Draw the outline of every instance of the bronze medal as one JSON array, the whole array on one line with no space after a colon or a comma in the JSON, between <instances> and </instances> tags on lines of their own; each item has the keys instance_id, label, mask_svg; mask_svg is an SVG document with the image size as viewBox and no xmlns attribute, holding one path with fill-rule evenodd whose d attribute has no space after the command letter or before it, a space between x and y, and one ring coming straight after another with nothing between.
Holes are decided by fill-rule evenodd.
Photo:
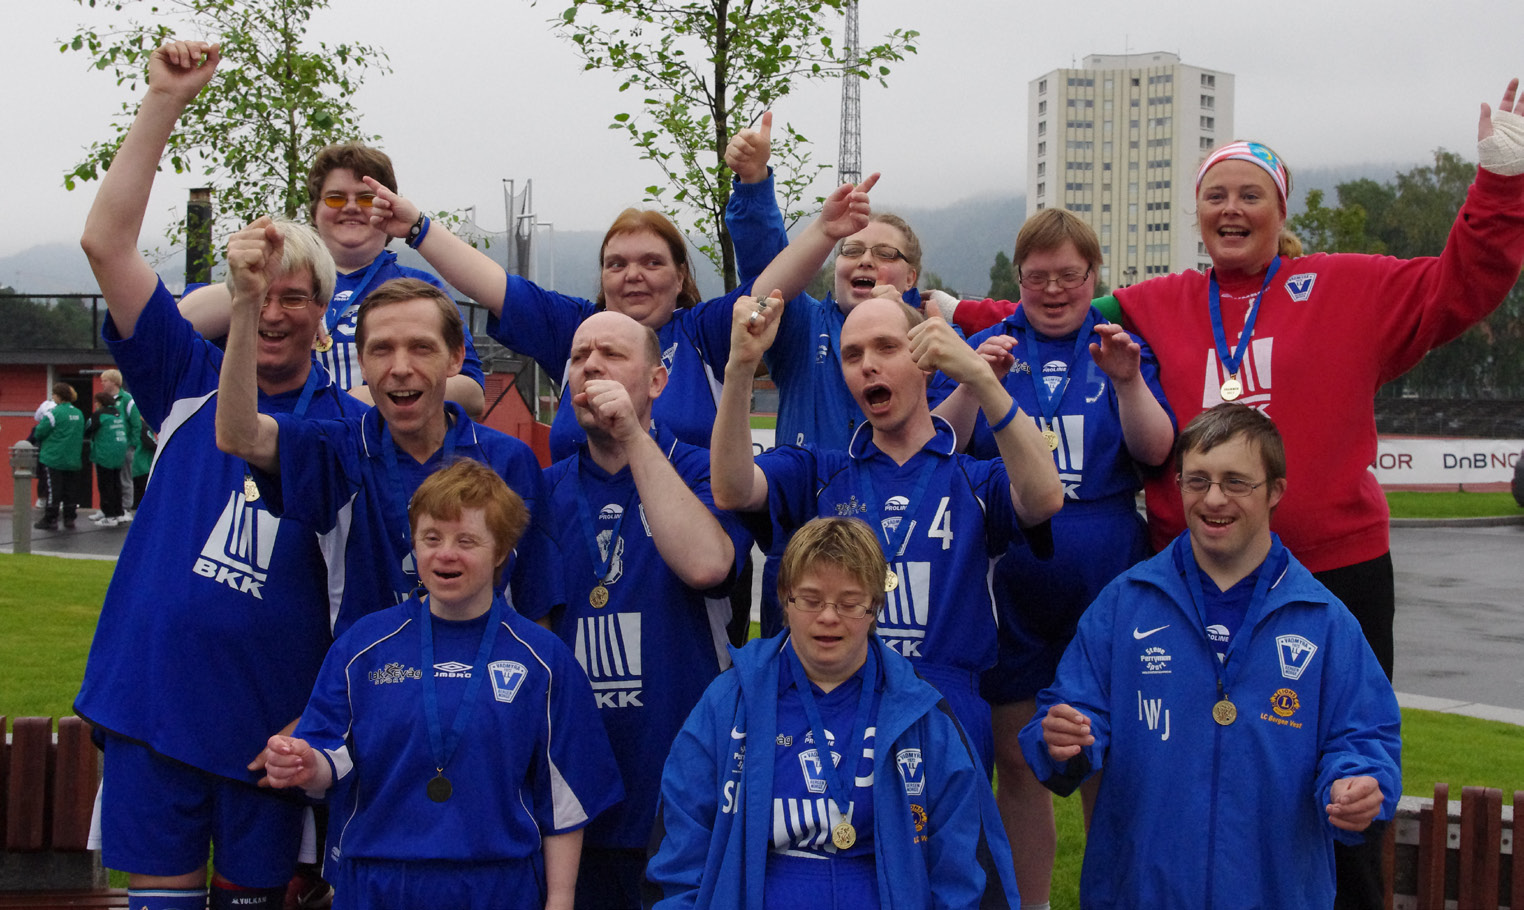
<instances>
[{"instance_id":1,"label":"bronze medal","mask_svg":"<svg viewBox=\"0 0 1524 910\"><path fill-rule=\"evenodd\" d=\"M1056 451L1059 444L1058 434L1052 428L1045 428L1042 432L1042 436L1050 450Z\"/></svg>"},{"instance_id":2,"label":"bronze medal","mask_svg":"<svg viewBox=\"0 0 1524 910\"><path fill-rule=\"evenodd\" d=\"M1215 703L1212 710L1212 715L1215 722L1222 726L1229 726L1235 722L1237 715L1236 705L1225 698Z\"/></svg>"},{"instance_id":3,"label":"bronze medal","mask_svg":"<svg viewBox=\"0 0 1524 910\"><path fill-rule=\"evenodd\" d=\"M832 842L840 851L849 849L856 843L856 834L855 829L849 822L841 821L832 828Z\"/></svg>"},{"instance_id":4,"label":"bronze medal","mask_svg":"<svg viewBox=\"0 0 1524 910\"><path fill-rule=\"evenodd\" d=\"M447 802L451 797L453 789L450 780L443 775L442 771L428 782L426 792L429 799L437 803Z\"/></svg>"},{"instance_id":5,"label":"bronze medal","mask_svg":"<svg viewBox=\"0 0 1524 910\"><path fill-rule=\"evenodd\" d=\"M259 498L259 491L256 483L251 477L246 475L243 487L243 495L246 502L256 502Z\"/></svg>"},{"instance_id":6,"label":"bronze medal","mask_svg":"<svg viewBox=\"0 0 1524 910\"><path fill-rule=\"evenodd\" d=\"M1223 400L1229 402L1234 401L1242 395L1243 391L1243 386L1235 374L1223 382L1220 388L1220 395Z\"/></svg>"},{"instance_id":7,"label":"bronze medal","mask_svg":"<svg viewBox=\"0 0 1524 910\"><path fill-rule=\"evenodd\" d=\"M891 568L886 571L884 586L885 593L892 592L898 587L899 581L897 574Z\"/></svg>"},{"instance_id":8,"label":"bronze medal","mask_svg":"<svg viewBox=\"0 0 1524 910\"><path fill-rule=\"evenodd\" d=\"M591 590L589 601L592 607L597 608L602 608L609 602L609 590L601 583Z\"/></svg>"}]
</instances>

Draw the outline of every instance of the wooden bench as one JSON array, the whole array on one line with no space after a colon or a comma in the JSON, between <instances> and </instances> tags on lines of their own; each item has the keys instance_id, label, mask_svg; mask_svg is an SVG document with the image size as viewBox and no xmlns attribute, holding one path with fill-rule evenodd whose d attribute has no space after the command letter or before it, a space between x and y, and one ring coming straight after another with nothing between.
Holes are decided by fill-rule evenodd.
<instances>
[{"instance_id":1,"label":"wooden bench","mask_svg":"<svg viewBox=\"0 0 1524 910\"><path fill-rule=\"evenodd\" d=\"M1388 873L1386 903L1389 910L1443 910L1448 906L1464 910L1494 910L1502 905L1514 910L1524 910L1524 864L1516 847L1517 822L1524 817L1524 791L1514 791L1511 806L1505 805L1501 789L1464 786L1460 801L1450 801L1448 784L1436 783L1433 800L1405 795L1400 801L1394 823L1388 827L1385 848Z\"/></svg>"},{"instance_id":2,"label":"wooden bench","mask_svg":"<svg viewBox=\"0 0 1524 910\"><path fill-rule=\"evenodd\" d=\"M55 739L52 717L15 718L0 756L0 819L3 823L3 848L0 852L0 908L127 907L126 891L109 889L96 852L88 850L88 838L99 776L99 753L91 741L89 725L77 717L60 717ZM5 718L0 715L0 733L5 729Z\"/></svg>"}]
</instances>

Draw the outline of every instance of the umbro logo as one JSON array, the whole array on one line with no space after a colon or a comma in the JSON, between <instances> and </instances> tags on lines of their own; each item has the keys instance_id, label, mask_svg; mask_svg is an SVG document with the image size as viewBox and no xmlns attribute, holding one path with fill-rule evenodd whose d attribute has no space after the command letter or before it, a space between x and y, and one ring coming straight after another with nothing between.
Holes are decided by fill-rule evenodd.
<instances>
[{"instance_id":1,"label":"umbro logo","mask_svg":"<svg viewBox=\"0 0 1524 910\"><path fill-rule=\"evenodd\" d=\"M1135 640L1142 640L1160 631L1169 627L1168 624L1146 631L1141 631L1135 627L1132 634Z\"/></svg>"}]
</instances>

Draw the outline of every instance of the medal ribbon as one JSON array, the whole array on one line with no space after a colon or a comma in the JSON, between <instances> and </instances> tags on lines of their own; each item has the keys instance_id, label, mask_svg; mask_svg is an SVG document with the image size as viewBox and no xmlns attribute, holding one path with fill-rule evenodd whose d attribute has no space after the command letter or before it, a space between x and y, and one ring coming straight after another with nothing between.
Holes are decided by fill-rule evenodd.
<instances>
[{"instance_id":1,"label":"medal ribbon","mask_svg":"<svg viewBox=\"0 0 1524 910\"><path fill-rule=\"evenodd\" d=\"M326 375L316 363L309 363L309 371L296 404L291 413L294 418L300 420L305 416L314 395L319 386L320 377ZM248 496L253 495L249 491L250 485L254 483L251 469L246 464L245 473L245 486L244 493L246 501L252 501Z\"/></svg>"},{"instance_id":2,"label":"medal ribbon","mask_svg":"<svg viewBox=\"0 0 1524 910\"><path fill-rule=\"evenodd\" d=\"M324 321L330 336L342 315L351 305L358 306L369 291L369 286L380 266L396 261L396 254L388 250L384 251L367 267L353 293L342 302L331 299L325 312Z\"/></svg>"},{"instance_id":3,"label":"medal ribbon","mask_svg":"<svg viewBox=\"0 0 1524 910\"><path fill-rule=\"evenodd\" d=\"M615 520L611 533L607 556L601 555L597 540L599 534L597 525L581 481L581 455L577 467L571 474L572 488L580 510L583 527L588 530L583 536L589 550L595 577L599 584L603 583L609 573L616 550L623 521L630 511L631 499L627 498L619 518Z\"/></svg>"},{"instance_id":4,"label":"medal ribbon","mask_svg":"<svg viewBox=\"0 0 1524 910\"><path fill-rule=\"evenodd\" d=\"M901 556L912 523L911 518L927 487L930 477L938 463L938 458L927 452L915 482L912 496L899 524L892 533L884 527L882 512L883 502L877 497L869 465L854 463L863 493L879 530L884 533L886 545L885 554L888 561L892 563Z\"/></svg>"},{"instance_id":5,"label":"medal ribbon","mask_svg":"<svg viewBox=\"0 0 1524 910\"><path fill-rule=\"evenodd\" d=\"M1029 360L1029 371L1036 395L1036 399L1043 421L1042 429L1050 429L1075 371L1083 356L1087 353L1096 315L1092 309L1078 329L1074 351L1068 363L1068 369L1060 384L1053 393L1049 393L1039 374L1036 361L1042 356L1038 344L1039 333L1034 330L1024 316L1019 325L1021 341L1027 352Z\"/></svg>"},{"instance_id":6,"label":"medal ribbon","mask_svg":"<svg viewBox=\"0 0 1524 910\"><path fill-rule=\"evenodd\" d=\"M404 487L398 463L398 454L389 426L382 424L381 431L383 457L388 483L388 493L384 523L388 532L401 545L404 556L412 551L411 532L407 511L411 494ZM418 587L412 583L402 568L403 558L391 560L389 567L394 595L400 603ZM450 414L446 410L447 430L441 450L443 460L453 456L459 424L450 420Z\"/></svg>"},{"instance_id":7,"label":"medal ribbon","mask_svg":"<svg viewBox=\"0 0 1524 910\"><path fill-rule=\"evenodd\" d=\"M433 619L427 595L422 600L424 610L420 620L421 658L425 675L423 689L423 704L428 726L432 756L437 770L441 773L456 749L473 707L482 678L488 675L487 663L497 634L505 601L500 594L495 594L487 615L487 626L483 631L475 662L456 712L448 738L443 735L434 665Z\"/></svg>"},{"instance_id":8,"label":"medal ribbon","mask_svg":"<svg viewBox=\"0 0 1524 910\"><path fill-rule=\"evenodd\" d=\"M877 664L874 649L870 643L862 673L862 683L851 740L839 751L842 757L840 767L831 761L831 750L820 712L812 692L812 685L791 643L784 650L788 657L796 688L813 736L822 776L843 822L849 818L851 788L848 783L855 780L857 766L862 756L866 730L872 715L876 714L877 681Z\"/></svg>"},{"instance_id":9,"label":"medal ribbon","mask_svg":"<svg viewBox=\"0 0 1524 910\"><path fill-rule=\"evenodd\" d=\"M1264 294L1270 285L1282 262L1278 255L1268 269L1261 288L1247 311L1243 328L1235 351L1229 354L1221 310L1221 294L1214 268L1209 274L1209 310L1217 354L1220 362L1232 377L1236 377L1252 336L1253 330Z\"/></svg>"},{"instance_id":10,"label":"medal ribbon","mask_svg":"<svg viewBox=\"0 0 1524 910\"><path fill-rule=\"evenodd\" d=\"M1217 673L1217 686L1220 698L1225 698L1223 677L1234 645L1245 624L1258 615L1267 596L1273 572L1269 562L1276 549L1272 546L1260 568L1250 602L1246 610L1243 624L1228 645L1228 650L1223 659L1215 665ZM1200 626L1205 629L1206 603L1200 569L1187 537L1176 543L1187 548L1181 555L1188 588L1197 611Z\"/></svg>"}]
</instances>

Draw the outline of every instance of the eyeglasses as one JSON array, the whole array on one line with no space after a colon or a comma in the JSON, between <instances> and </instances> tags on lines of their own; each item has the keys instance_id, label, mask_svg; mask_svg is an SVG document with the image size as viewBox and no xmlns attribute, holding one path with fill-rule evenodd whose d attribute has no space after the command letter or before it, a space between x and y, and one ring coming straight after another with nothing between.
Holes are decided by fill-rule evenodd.
<instances>
[{"instance_id":1,"label":"eyeglasses","mask_svg":"<svg viewBox=\"0 0 1524 910\"><path fill-rule=\"evenodd\" d=\"M372 206L376 198L375 193L365 192L357 193L352 197L347 194L338 192L326 193L322 198L322 202L327 206L334 209L341 209L353 198L354 203L359 207L368 208Z\"/></svg>"},{"instance_id":2,"label":"eyeglasses","mask_svg":"<svg viewBox=\"0 0 1524 910\"><path fill-rule=\"evenodd\" d=\"M1062 289L1073 289L1078 287L1086 281L1092 272L1092 268L1086 268L1083 273L1073 269L1051 274L1041 272L1025 273L1018 269L1019 283L1024 289L1035 291L1045 290L1050 283L1056 283Z\"/></svg>"},{"instance_id":3,"label":"eyeglasses","mask_svg":"<svg viewBox=\"0 0 1524 910\"><path fill-rule=\"evenodd\" d=\"M853 619L861 619L868 615L872 604L849 602L835 602L825 601L815 597L807 596L792 596L788 598L788 603L805 612L812 613L820 613L827 606L833 606L840 617Z\"/></svg>"},{"instance_id":4,"label":"eyeglasses","mask_svg":"<svg viewBox=\"0 0 1524 910\"><path fill-rule=\"evenodd\" d=\"M261 310L273 300L277 300L283 309L292 310L300 310L316 299L314 295L305 295L294 292L288 292L277 295L266 295Z\"/></svg>"},{"instance_id":5,"label":"eyeglasses","mask_svg":"<svg viewBox=\"0 0 1524 910\"><path fill-rule=\"evenodd\" d=\"M903 252L887 244L874 245L870 247L860 243L849 243L841 245L840 254L843 258L855 259L861 258L865 253L871 252L875 259L885 262L890 262L907 259Z\"/></svg>"},{"instance_id":6,"label":"eyeglasses","mask_svg":"<svg viewBox=\"0 0 1524 910\"><path fill-rule=\"evenodd\" d=\"M1264 485L1265 481L1253 482L1240 478L1230 478L1220 481L1213 481L1206 477L1198 475L1177 476L1177 480L1182 491L1196 495L1206 494L1212 485L1218 486L1225 495L1239 498L1248 496L1260 487Z\"/></svg>"}]
</instances>

